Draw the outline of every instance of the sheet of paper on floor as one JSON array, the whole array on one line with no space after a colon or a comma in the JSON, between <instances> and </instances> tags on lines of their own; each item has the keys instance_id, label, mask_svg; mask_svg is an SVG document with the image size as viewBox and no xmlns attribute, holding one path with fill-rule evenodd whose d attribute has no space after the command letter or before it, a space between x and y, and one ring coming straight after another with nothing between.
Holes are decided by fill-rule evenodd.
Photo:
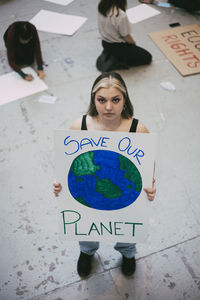
<instances>
[{"instance_id":1,"label":"sheet of paper on floor","mask_svg":"<svg viewBox=\"0 0 200 300\"><path fill-rule=\"evenodd\" d=\"M43 0L46 1L51 2L56 4L65 5L65 6L69 4L75 0Z\"/></svg>"},{"instance_id":2,"label":"sheet of paper on floor","mask_svg":"<svg viewBox=\"0 0 200 300\"><path fill-rule=\"evenodd\" d=\"M141 4L141 5L136 6L127 10L126 12L130 22L133 24L137 23L144 20L157 15L160 14L160 11L151 7L151 6L145 4Z\"/></svg>"},{"instance_id":3,"label":"sheet of paper on floor","mask_svg":"<svg viewBox=\"0 0 200 300\"><path fill-rule=\"evenodd\" d=\"M57 97L56 96L46 95L41 95L38 100L38 102L42 103L55 104L55 103L57 99Z\"/></svg>"},{"instance_id":4,"label":"sheet of paper on floor","mask_svg":"<svg viewBox=\"0 0 200 300\"><path fill-rule=\"evenodd\" d=\"M37 30L54 33L68 35L73 35L84 23L87 19L88 18L78 16L63 14L45 10L40 10L38 14L31 19L30 22L36 26Z\"/></svg>"},{"instance_id":5,"label":"sheet of paper on floor","mask_svg":"<svg viewBox=\"0 0 200 300\"><path fill-rule=\"evenodd\" d=\"M30 74L34 77L33 81L29 82L21 78L22 77L15 72L14 71L10 73L0 76L0 92L1 90L0 99L0 105L2 105L13 101L21 98L29 96L34 94L48 89L47 85L41 80L39 78L36 73L32 68L28 67L22 69L25 73Z\"/></svg>"}]
</instances>

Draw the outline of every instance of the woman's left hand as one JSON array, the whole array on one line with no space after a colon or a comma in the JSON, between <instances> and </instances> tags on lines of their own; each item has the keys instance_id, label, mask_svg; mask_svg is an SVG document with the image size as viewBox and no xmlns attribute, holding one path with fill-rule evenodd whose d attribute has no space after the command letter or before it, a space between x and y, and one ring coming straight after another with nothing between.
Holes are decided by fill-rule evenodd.
<instances>
[{"instance_id":1,"label":"woman's left hand","mask_svg":"<svg viewBox=\"0 0 200 300\"><path fill-rule=\"evenodd\" d=\"M155 183L155 179L153 179L152 188L144 188L144 190L146 193L149 201L153 201L155 197L156 191Z\"/></svg>"}]
</instances>

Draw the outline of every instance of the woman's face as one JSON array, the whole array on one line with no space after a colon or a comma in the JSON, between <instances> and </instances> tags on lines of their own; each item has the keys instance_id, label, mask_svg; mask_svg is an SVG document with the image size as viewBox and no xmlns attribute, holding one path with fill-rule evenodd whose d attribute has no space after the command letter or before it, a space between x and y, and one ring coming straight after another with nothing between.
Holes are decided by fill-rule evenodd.
<instances>
[{"instance_id":1,"label":"woman's face","mask_svg":"<svg viewBox=\"0 0 200 300\"><path fill-rule=\"evenodd\" d=\"M95 97L95 104L99 117L100 117L106 120L114 120L118 118L121 118L121 114L123 110L125 102L124 97L121 91L116 88L112 87L108 88L101 88L96 92Z\"/></svg>"}]
</instances>

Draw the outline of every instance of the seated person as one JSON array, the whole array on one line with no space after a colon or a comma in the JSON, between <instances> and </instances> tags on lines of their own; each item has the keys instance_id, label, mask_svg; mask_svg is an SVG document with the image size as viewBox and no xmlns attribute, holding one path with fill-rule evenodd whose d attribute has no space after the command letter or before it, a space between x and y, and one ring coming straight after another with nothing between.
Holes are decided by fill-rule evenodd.
<instances>
[{"instance_id":1,"label":"seated person","mask_svg":"<svg viewBox=\"0 0 200 300\"><path fill-rule=\"evenodd\" d=\"M17 72L22 78L28 81L33 80L33 76L29 74L25 74L21 69L21 67L29 66L33 64L36 59L38 70L38 75L42 80L45 76L43 69L43 64L40 46L40 43L37 31L34 25L28 22L22 21L18 21L10 25L4 34L3 38L4 38L5 45L7 49L7 55L9 64L13 70Z\"/></svg>"},{"instance_id":2,"label":"seated person","mask_svg":"<svg viewBox=\"0 0 200 300\"><path fill-rule=\"evenodd\" d=\"M98 58L96 63L97 69L104 72L107 71L111 71L119 69L128 69L129 67L150 64L152 60L152 55L146 50L136 45L136 43L131 35L131 26L128 19L126 12L127 4L127 0L121 0L117 1L113 0L101 0L98 6L98 22L99 30L102 40L103 52Z\"/></svg>"}]
</instances>

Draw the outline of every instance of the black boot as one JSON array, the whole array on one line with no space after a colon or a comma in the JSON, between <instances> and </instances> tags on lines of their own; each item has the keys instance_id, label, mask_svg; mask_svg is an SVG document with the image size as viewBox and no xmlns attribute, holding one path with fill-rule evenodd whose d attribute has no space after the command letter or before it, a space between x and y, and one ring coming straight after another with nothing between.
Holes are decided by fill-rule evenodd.
<instances>
[{"instance_id":1,"label":"black boot","mask_svg":"<svg viewBox=\"0 0 200 300\"><path fill-rule=\"evenodd\" d=\"M124 69L128 69L129 68L127 64L125 62L121 61L115 57L109 54L104 50L103 51L99 57L97 58L96 65L97 69L102 72L110 72L116 70Z\"/></svg>"},{"instance_id":2,"label":"black boot","mask_svg":"<svg viewBox=\"0 0 200 300\"><path fill-rule=\"evenodd\" d=\"M99 57L97 58L96 65L97 69L102 72L107 72L112 71L112 67L115 61L115 59L108 54L104 49L103 51Z\"/></svg>"},{"instance_id":3,"label":"black boot","mask_svg":"<svg viewBox=\"0 0 200 300\"><path fill-rule=\"evenodd\" d=\"M125 276L129 276L133 275L136 269L136 264L135 257L129 258L124 257L126 256L122 256L122 263L121 268L122 272Z\"/></svg>"},{"instance_id":4,"label":"black boot","mask_svg":"<svg viewBox=\"0 0 200 300\"><path fill-rule=\"evenodd\" d=\"M80 252L80 254L77 265L77 271L79 275L79 276L84 277L88 276L90 274L91 270L91 262L93 255L89 255L82 252Z\"/></svg>"}]
</instances>

